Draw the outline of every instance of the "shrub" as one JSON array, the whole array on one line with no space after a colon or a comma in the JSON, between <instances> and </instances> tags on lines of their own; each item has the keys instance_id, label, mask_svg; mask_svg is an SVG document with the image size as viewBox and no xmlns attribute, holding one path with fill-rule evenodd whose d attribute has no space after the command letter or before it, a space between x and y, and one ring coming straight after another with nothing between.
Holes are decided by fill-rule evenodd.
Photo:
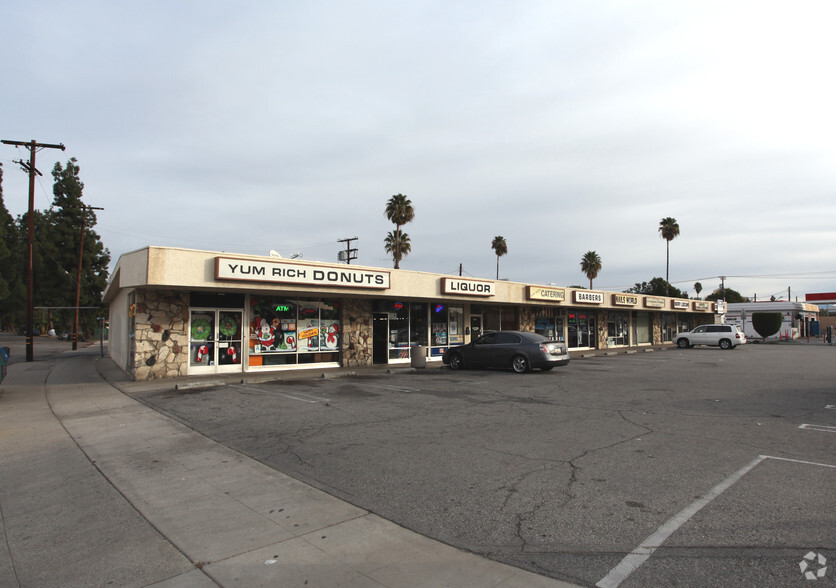
<instances>
[{"instance_id":1,"label":"shrub","mask_svg":"<svg viewBox=\"0 0 836 588\"><path fill-rule=\"evenodd\" d=\"M756 332L764 339L779 332L783 321L783 315L779 312L756 312L752 314L752 325Z\"/></svg>"}]
</instances>

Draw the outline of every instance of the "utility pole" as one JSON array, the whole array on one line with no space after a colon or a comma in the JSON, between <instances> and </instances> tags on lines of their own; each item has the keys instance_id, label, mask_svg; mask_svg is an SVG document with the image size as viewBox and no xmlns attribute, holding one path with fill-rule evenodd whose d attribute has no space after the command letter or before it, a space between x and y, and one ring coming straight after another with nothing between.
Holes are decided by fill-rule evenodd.
<instances>
[{"instance_id":1,"label":"utility pole","mask_svg":"<svg viewBox=\"0 0 836 588\"><path fill-rule=\"evenodd\" d=\"M344 251L340 251L338 255L338 261L345 261L348 265L352 259L357 259L357 253L358 249L354 248L351 248L351 242L359 239L357 236L352 238L338 239L338 243L346 243L346 248Z\"/></svg>"},{"instance_id":2,"label":"utility pole","mask_svg":"<svg viewBox=\"0 0 836 588\"><path fill-rule=\"evenodd\" d=\"M36 152L45 148L51 148L65 150L65 146L61 144L51 144L39 143L34 140L27 142L20 141L2 140L3 144L27 147L30 153L29 163L20 162L22 166L29 174L29 203L26 272L27 298L26 303L27 307L26 344L26 362L34 361L33 343L34 321L33 298L33 255L34 233L34 209L35 175L42 175L36 168Z\"/></svg>"},{"instance_id":3,"label":"utility pole","mask_svg":"<svg viewBox=\"0 0 836 588\"><path fill-rule=\"evenodd\" d=\"M74 329L72 345L72 350L77 350L80 297L81 280L84 238L86 226L86 210L104 210L104 208L87 206L82 202L81 234L80 240L77 280L77 287L75 303L74 324Z\"/></svg>"}]
</instances>

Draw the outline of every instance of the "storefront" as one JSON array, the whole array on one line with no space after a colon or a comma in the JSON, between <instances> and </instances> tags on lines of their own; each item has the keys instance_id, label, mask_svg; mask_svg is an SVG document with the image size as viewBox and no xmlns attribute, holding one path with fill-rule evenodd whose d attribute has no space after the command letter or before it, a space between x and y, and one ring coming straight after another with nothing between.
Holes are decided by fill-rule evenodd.
<instances>
[{"instance_id":1,"label":"storefront","mask_svg":"<svg viewBox=\"0 0 836 588\"><path fill-rule=\"evenodd\" d=\"M424 353L430 362L439 362L447 347L464 344L488 330L528 330L565 342L573 349L596 349L660 343L671 339L677 327L714 321L713 304L692 301L454 277L428 273L323 263L258 256L231 256L221 253L174 248L149 247L121 256L104 295L109 306L111 331L109 350L115 361L136 380L220 373L275 371L315 366L324 368L409 363L414 353Z\"/></svg>"}]
</instances>

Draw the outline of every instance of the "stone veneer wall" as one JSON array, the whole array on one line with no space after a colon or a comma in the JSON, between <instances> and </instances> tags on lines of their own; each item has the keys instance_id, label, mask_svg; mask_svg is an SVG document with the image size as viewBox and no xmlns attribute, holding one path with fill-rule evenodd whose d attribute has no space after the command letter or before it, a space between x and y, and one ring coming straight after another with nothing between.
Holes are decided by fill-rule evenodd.
<instances>
[{"instance_id":1,"label":"stone veneer wall","mask_svg":"<svg viewBox=\"0 0 836 588\"><path fill-rule=\"evenodd\" d=\"M652 317L653 345L658 345L662 343L662 314L659 312L653 312Z\"/></svg>"},{"instance_id":2,"label":"stone veneer wall","mask_svg":"<svg viewBox=\"0 0 836 588\"><path fill-rule=\"evenodd\" d=\"M189 292L136 290L135 367L133 377L137 380L144 380L183 376L188 374L189 340L187 330L189 318Z\"/></svg>"},{"instance_id":3,"label":"stone veneer wall","mask_svg":"<svg viewBox=\"0 0 836 588\"><path fill-rule=\"evenodd\" d=\"M597 338L597 349L608 349L608 324L609 312L606 310L599 310L596 314L597 326L596 324Z\"/></svg>"},{"instance_id":4,"label":"stone veneer wall","mask_svg":"<svg viewBox=\"0 0 836 588\"><path fill-rule=\"evenodd\" d=\"M341 340L342 362L344 367L368 366L373 364L372 346L373 342L373 326L372 301L367 299L344 299L342 307L342 335Z\"/></svg>"}]
</instances>

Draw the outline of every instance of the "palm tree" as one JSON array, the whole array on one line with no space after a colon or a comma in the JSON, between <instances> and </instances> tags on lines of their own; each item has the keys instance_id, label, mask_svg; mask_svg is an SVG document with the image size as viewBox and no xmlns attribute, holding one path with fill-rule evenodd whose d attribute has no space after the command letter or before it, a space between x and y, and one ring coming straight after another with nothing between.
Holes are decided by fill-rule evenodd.
<instances>
[{"instance_id":1,"label":"palm tree","mask_svg":"<svg viewBox=\"0 0 836 588\"><path fill-rule=\"evenodd\" d=\"M387 202L385 213L386 218L397 226L390 244L396 248L391 251L387 248L387 252L392 252L394 261L394 269L399 269L399 263L403 256L408 253L411 248L401 251L400 246L403 242L400 237L401 233L401 227L414 219L414 210L411 202L407 196L399 193L391 197ZM386 241L388 247L390 245L388 235Z\"/></svg>"},{"instance_id":2,"label":"palm tree","mask_svg":"<svg viewBox=\"0 0 836 588\"><path fill-rule=\"evenodd\" d=\"M699 298L700 293L702 290L702 285L700 282L696 282L693 286L697 296Z\"/></svg>"},{"instance_id":3,"label":"palm tree","mask_svg":"<svg viewBox=\"0 0 836 588\"><path fill-rule=\"evenodd\" d=\"M588 251L582 258L580 265L583 273L586 275L589 280L589 289L591 290L593 286L593 280L595 279L602 268L602 262L600 256L594 251Z\"/></svg>"},{"instance_id":4,"label":"palm tree","mask_svg":"<svg viewBox=\"0 0 836 588\"><path fill-rule=\"evenodd\" d=\"M390 231L384 241L386 252L392 254L394 262L394 268L399 270L399 264L403 255L408 255L411 251L411 243L408 234L401 232Z\"/></svg>"},{"instance_id":5,"label":"palm tree","mask_svg":"<svg viewBox=\"0 0 836 588\"><path fill-rule=\"evenodd\" d=\"M495 236L492 242L491 246L495 253L497 257L497 266L496 279L499 280L499 258L507 254L508 250L507 244L503 236Z\"/></svg>"},{"instance_id":6,"label":"palm tree","mask_svg":"<svg viewBox=\"0 0 836 588\"><path fill-rule=\"evenodd\" d=\"M675 218L671 217L666 217L661 220L658 229L662 238L666 240L666 297L669 293L669 243L680 234L680 228Z\"/></svg>"}]
</instances>

